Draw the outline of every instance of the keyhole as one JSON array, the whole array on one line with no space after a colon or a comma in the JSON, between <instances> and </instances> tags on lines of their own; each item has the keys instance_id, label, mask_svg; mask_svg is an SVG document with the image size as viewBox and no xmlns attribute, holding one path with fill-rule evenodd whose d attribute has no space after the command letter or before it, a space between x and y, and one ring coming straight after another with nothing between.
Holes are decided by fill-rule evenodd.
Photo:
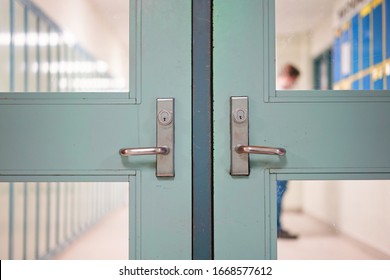
<instances>
[{"instance_id":1,"label":"keyhole","mask_svg":"<svg viewBox=\"0 0 390 280\"><path fill-rule=\"evenodd\" d=\"M237 123L241 123L246 121L247 117L247 113L246 110L242 109L238 109L238 111L237 109L234 115L234 118Z\"/></svg>"},{"instance_id":2,"label":"keyhole","mask_svg":"<svg viewBox=\"0 0 390 280\"><path fill-rule=\"evenodd\" d=\"M168 111L164 110L163 110L159 112L158 117L158 121L163 125L169 125L172 121L172 113Z\"/></svg>"}]
</instances>

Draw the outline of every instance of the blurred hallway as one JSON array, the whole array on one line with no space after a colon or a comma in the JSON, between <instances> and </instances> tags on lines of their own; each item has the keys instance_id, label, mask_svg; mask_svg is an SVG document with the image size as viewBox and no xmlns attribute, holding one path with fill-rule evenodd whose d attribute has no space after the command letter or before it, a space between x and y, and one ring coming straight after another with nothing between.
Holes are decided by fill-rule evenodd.
<instances>
[{"instance_id":1,"label":"blurred hallway","mask_svg":"<svg viewBox=\"0 0 390 280\"><path fill-rule=\"evenodd\" d=\"M301 213L293 212L285 212L284 217L286 227L292 232L299 234L298 240L288 240L278 239L278 259L285 260L360 260L389 260L390 257L360 242L354 240L342 234L338 233L336 228L325 224L311 217ZM107 260L119 260L128 259L128 223L126 222L128 217L128 206L123 206L107 216L99 223L93 227L83 235L61 254L56 257L57 260L65 260L69 259L76 260L94 259Z\"/></svg>"},{"instance_id":2,"label":"blurred hallway","mask_svg":"<svg viewBox=\"0 0 390 280\"><path fill-rule=\"evenodd\" d=\"M109 214L98 223L90 229L78 239L67 249L62 253L58 255L55 259L60 260L86 260L90 259L99 260L123 260L128 259L128 205L121 207Z\"/></svg>"},{"instance_id":3,"label":"blurred hallway","mask_svg":"<svg viewBox=\"0 0 390 280\"><path fill-rule=\"evenodd\" d=\"M312 259L319 260L376 260L384 259L389 260L390 256L384 254L360 242L354 240L338 232L335 226L330 226L300 212L285 212L283 216L285 227L290 231L299 235L297 240L278 239L278 259L287 260L308 260Z\"/></svg>"}]
</instances>

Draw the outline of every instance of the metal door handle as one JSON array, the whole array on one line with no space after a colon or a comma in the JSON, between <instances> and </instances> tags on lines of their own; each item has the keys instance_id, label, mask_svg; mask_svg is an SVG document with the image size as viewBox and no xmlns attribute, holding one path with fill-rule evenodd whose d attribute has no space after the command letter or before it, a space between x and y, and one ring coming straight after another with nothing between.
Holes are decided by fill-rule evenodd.
<instances>
[{"instance_id":1,"label":"metal door handle","mask_svg":"<svg viewBox=\"0 0 390 280\"><path fill-rule=\"evenodd\" d=\"M119 153L122 157L148 155L156 155L156 177L175 177L174 166L174 141L175 135L174 131L175 127L174 122L174 98L168 98L162 99L158 98L156 102L156 147L148 147L126 148L120 149Z\"/></svg>"},{"instance_id":2,"label":"metal door handle","mask_svg":"<svg viewBox=\"0 0 390 280\"><path fill-rule=\"evenodd\" d=\"M230 125L231 133L231 163L230 174L233 176L248 176L250 173L249 154L258 154L271 155L284 156L286 152L285 148L258 146L253 146L249 145L249 125L248 102L248 96L240 96L238 97L231 97L230 103L231 109Z\"/></svg>"},{"instance_id":3,"label":"metal door handle","mask_svg":"<svg viewBox=\"0 0 390 280\"><path fill-rule=\"evenodd\" d=\"M240 154L259 154L274 155L283 156L286 154L286 150L282 148L267 147L261 146L248 146L238 145L240 146L236 146L235 151Z\"/></svg>"},{"instance_id":4,"label":"metal door handle","mask_svg":"<svg viewBox=\"0 0 390 280\"><path fill-rule=\"evenodd\" d=\"M131 156L150 155L165 155L169 154L169 148L166 146L162 146L164 147L154 147L134 148L125 148L120 150L120 155L123 156Z\"/></svg>"}]
</instances>

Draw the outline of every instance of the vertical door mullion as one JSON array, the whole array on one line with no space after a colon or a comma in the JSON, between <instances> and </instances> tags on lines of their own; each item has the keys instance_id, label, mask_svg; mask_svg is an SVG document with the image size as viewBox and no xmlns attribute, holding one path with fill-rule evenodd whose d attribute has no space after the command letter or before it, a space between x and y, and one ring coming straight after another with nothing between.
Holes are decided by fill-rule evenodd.
<instances>
[{"instance_id":1,"label":"vertical door mullion","mask_svg":"<svg viewBox=\"0 0 390 280\"><path fill-rule=\"evenodd\" d=\"M193 204L193 224L192 259L213 259L213 213L212 209L213 175L212 123L212 65L211 61L212 47L212 0L198 0L193 2L192 11L192 73L193 77L192 132L192 148L193 168L192 172Z\"/></svg>"}]
</instances>

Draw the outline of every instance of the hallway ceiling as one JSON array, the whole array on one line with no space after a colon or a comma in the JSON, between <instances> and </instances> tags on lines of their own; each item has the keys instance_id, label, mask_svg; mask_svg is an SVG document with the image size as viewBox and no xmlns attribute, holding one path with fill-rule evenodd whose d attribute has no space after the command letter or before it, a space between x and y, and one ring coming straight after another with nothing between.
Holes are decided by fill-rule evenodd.
<instances>
[{"instance_id":1,"label":"hallway ceiling","mask_svg":"<svg viewBox=\"0 0 390 280\"><path fill-rule=\"evenodd\" d=\"M107 23L118 36L127 49L129 48L129 15L130 11L129 4L130 0L88 0L91 4L96 10L104 19Z\"/></svg>"},{"instance_id":2,"label":"hallway ceiling","mask_svg":"<svg viewBox=\"0 0 390 280\"><path fill-rule=\"evenodd\" d=\"M277 33L285 35L304 32L308 32L322 21L332 15L334 5L341 0L276 0L276 22Z\"/></svg>"},{"instance_id":3,"label":"hallway ceiling","mask_svg":"<svg viewBox=\"0 0 390 280\"><path fill-rule=\"evenodd\" d=\"M329 18L333 12L333 5L341 0L276 0L276 8L277 22L276 26L278 34L283 34L285 35L310 31L314 27L319 24L323 20ZM88 0L91 4L102 16L127 48L129 47L129 14L130 10L129 5L129 0Z\"/></svg>"}]
</instances>

